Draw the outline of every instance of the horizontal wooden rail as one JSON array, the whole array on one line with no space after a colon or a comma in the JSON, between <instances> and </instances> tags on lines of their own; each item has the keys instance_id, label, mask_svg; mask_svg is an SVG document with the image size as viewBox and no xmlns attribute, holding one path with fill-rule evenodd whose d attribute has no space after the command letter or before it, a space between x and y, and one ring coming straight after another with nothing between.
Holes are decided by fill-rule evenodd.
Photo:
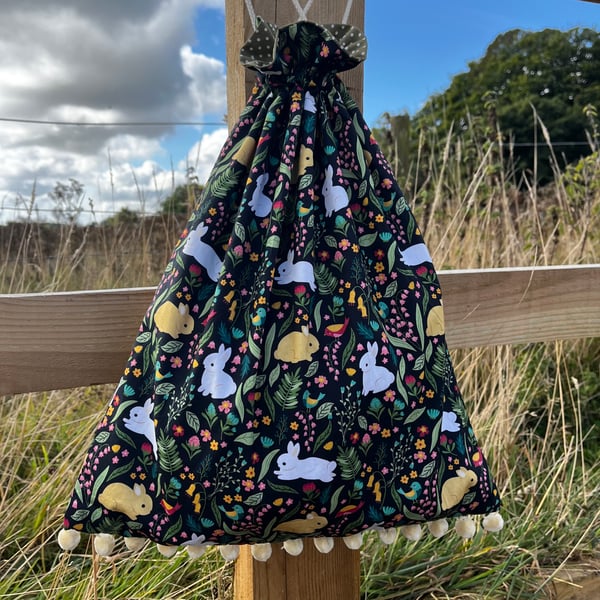
<instances>
[{"instance_id":1,"label":"horizontal wooden rail","mask_svg":"<svg viewBox=\"0 0 600 600\"><path fill-rule=\"evenodd\" d=\"M0 295L0 394L48 390L115 382L119 379L141 320L153 298L153 288L130 289L42 294ZM453 348L520 343L574 338L600 337L600 265L449 271L439 273L444 296L448 344Z\"/></svg>"}]
</instances>

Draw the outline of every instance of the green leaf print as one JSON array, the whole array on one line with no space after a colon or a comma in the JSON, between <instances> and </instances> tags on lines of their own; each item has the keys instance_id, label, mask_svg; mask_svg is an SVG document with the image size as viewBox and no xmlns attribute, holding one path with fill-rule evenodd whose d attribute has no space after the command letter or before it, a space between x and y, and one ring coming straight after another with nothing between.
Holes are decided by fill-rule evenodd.
<instances>
[{"instance_id":1,"label":"green leaf print","mask_svg":"<svg viewBox=\"0 0 600 600\"><path fill-rule=\"evenodd\" d=\"M289 410L295 408L298 403L298 396L303 385L303 379L299 374L298 370L294 372L286 372L280 385L274 393L274 400L279 406L285 410Z\"/></svg>"},{"instance_id":2,"label":"green leaf print","mask_svg":"<svg viewBox=\"0 0 600 600\"><path fill-rule=\"evenodd\" d=\"M90 511L85 509L78 509L73 513L72 518L76 521L81 521L85 519L88 515Z\"/></svg>"},{"instance_id":3,"label":"green leaf print","mask_svg":"<svg viewBox=\"0 0 600 600\"><path fill-rule=\"evenodd\" d=\"M260 435L260 433L250 432L246 432L239 435L234 439L234 443L235 442L249 446L253 444Z\"/></svg>"},{"instance_id":4,"label":"green leaf print","mask_svg":"<svg viewBox=\"0 0 600 600\"><path fill-rule=\"evenodd\" d=\"M319 362L317 361L313 361L309 366L305 374L305 378L309 378L316 374L318 370L319 366Z\"/></svg>"},{"instance_id":5,"label":"green leaf print","mask_svg":"<svg viewBox=\"0 0 600 600\"><path fill-rule=\"evenodd\" d=\"M183 345L183 342L178 341L174 340L172 340L161 346L161 350L164 352L169 353L175 353L180 350Z\"/></svg>"},{"instance_id":6,"label":"green leaf print","mask_svg":"<svg viewBox=\"0 0 600 600\"><path fill-rule=\"evenodd\" d=\"M411 412L407 417L403 423L408 424L417 421L425 411L425 407L422 407Z\"/></svg>"},{"instance_id":7,"label":"green leaf print","mask_svg":"<svg viewBox=\"0 0 600 600\"><path fill-rule=\"evenodd\" d=\"M374 233L370 234L364 235L359 238L359 243L361 247L368 247L372 245L377 239L378 235L377 233Z\"/></svg>"},{"instance_id":8,"label":"green leaf print","mask_svg":"<svg viewBox=\"0 0 600 600\"><path fill-rule=\"evenodd\" d=\"M259 492L252 495L247 498L243 503L249 506L258 506L262 501L263 497L263 493Z\"/></svg>"},{"instance_id":9,"label":"green leaf print","mask_svg":"<svg viewBox=\"0 0 600 600\"><path fill-rule=\"evenodd\" d=\"M110 437L110 433L107 431L102 431L97 434L95 438L95 441L100 444L104 444Z\"/></svg>"},{"instance_id":10,"label":"green leaf print","mask_svg":"<svg viewBox=\"0 0 600 600\"><path fill-rule=\"evenodd\" d=\"M396 263L397 255L396 248L397 250L397 243L398 242L394 241L390 244L387 255L388 267L391 271L394 267Z\"/></svg>"},{"instance_id":11,"label":"green leaf print","mask_svg":"<svg viewBox=\"0 0 600 600\"><path fill-rule=\"evenodd\" d=\"M102 486L109 473L110 467L106 467L98 476L95 481L93 486L90 498L90 504L94 502Z\"/></svg>"},{"instance_id":12,"label":"green leaf print","mask_svg":"<svg viewBox=\"0 0 600 600\"><path fill-rule=\"evenodd\" d=\"M266 475L269 470L271 463L273 459L280 451L279 449L275 449L270 452L266 456L262 462L258 478L258 481L261 481Z\"/></svg>"},{"instance_id":13,"label":"green leaf print","mask_svg":"<svg viewBox=\"0 0 600 600\"><path fill-rule=\"evenodd\" d=\"M236 220L235 224L234 225L234 231L235 235L240 243L244 242L246 238L246 231L242 224L238 221Z\"/></svg>"},{"instance_id":14,"label":"green leaf print","mask_svg":"<svg viewBox=\"0 0 600 600\"><path fill-rule=\"evenodd\" d=\"M183 462L177 451L177 444L174 438L161 437L158 441L158 458L161 469L168 472L173 473L181 469L183 465Z\"/></svg>"},{"instance_id":15,"label":"green leaf print","mask_svg":"<svg viewBox=\"0 0 600 600\"><path fill-rule=\"evenodd\" d=\"M315 443L315 448L319 449L323 447L327 441L331 441L329 439L331 435L332 429L332 424L330 420L325 428L318 437Z\"/></svg>"},{"instance_id":16,"label":"green leaf print","mask_svg":"<svg viewBox=\"0 0 600 600\"><path fill-rule=\"evenodd\" d=\"M356 451L354 448L348 448L346 449L340 449L338 455L336 462L340 468L340 474L343 480L352 480L356 478L361 469L361 463Z\"/></svg>"},{"instance_id":17,"label":"green leaf print","mask_svg":"<svg viewBox=\"0 0 600 600\"><path fill-rule=\"evenodd\" d=\"M426 464L423 468L420 473L420 477L425 478L430 477L433 473L435 469L436 464L435 461L431 461L430 463Z\"/></svg>"},{"instance_id":18,"label":"green leaf print","mask_svg":"<svg viewBox=\"0 0 600 600\"><path fill-rule=\"evenodd\" d=\"M200 429L200 421L197 415L190 411L186 411L185 415L187 423L192 430L196 433L198 433Z\"/></svg>"},{"instance_id":19,"label":"green leaf print","mask_svg":"<svg viewBox=\"0 0 600 600\"><path fill-rule=\"evenodd\" d=\"M321 264L316 265L314 269L315 281L320 293L331 295L337 288L339 283L338 280L331 272L325 264L319 263Z\"/></svg>"},{"instance_id":20,"label":"green leaf print","mask_svg":"<svg viewBox=\"0 0 600 600\"><path fill-rule=\"evenodd\" d=\"M320 405L317 410L316 417L318 419L328 418L331 414L334 406L334 402L325 402Z\"/></svg>"},{"instance_id":21,"label":"green leaf print","mask_svg":"<svg viewBox=\"0 0 600 600\"><path fill-rule=\"evenodd\" d=\"M171 538L175 537L182 529L182 519L180 515L175 522L168 528L164 535L164 541L171 541Z\"/></svg>"},{"instance_id":22,"label":"green leaf print","mask_svg":"<svg viewBox=\"0 0 600 600\"><path fill-rule=\"evenodd\" d=\"M393 297L397 295L398 288L398 284L397 281L392 281L386 288L385 292L384 293L384 297L387 298Z\"/></svg>"},{"instance_id":23,"label":"green leaf print","mask_svg":"<svg viewBox=\"0 0 600 600\"><path fill-rule=\"evenodd\" d=\"M163 382L156 386L155 390L155 394L158 396L164 395L167 396L174 390L176 386L174 384L167 382Z\"/></svg>"},{"instance_id":24,"label":"green leaf print","mask_svg":"<svg viewBox=\"0 0 600 600\"><path fill-rule=\"evenodd\" d=\"M136 337L136 342L137 342L141 344L147 343L151 338L151 334L152 335L150 331L147 331L140 334Z\"/></svg>"}]
</instances>

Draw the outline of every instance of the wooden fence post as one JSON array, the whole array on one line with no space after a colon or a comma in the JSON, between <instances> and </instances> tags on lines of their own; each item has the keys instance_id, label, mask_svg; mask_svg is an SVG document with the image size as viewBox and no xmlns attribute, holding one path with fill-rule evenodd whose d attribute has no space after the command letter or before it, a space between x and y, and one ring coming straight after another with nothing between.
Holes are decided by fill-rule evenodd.
<instances>
[{"instance_id":1,"label":"wooden fence post","mask_svg":"<svg viewBox=\"0 0 600 600\"><path fill-rule=\"evenodd\" d=\"M256 77L256 72L245 69L239 62L239 52L242 45L252 33L252 27L244 0L226 0L226 51L227 73L227 106L228 126L232 128L245 105ZM252 0L256 14L268 22L283 25L297 21L297 15L291 0ZM346 0L319 0L313 4L308 12L308 18L312 21L320 23L334 23L341 22L346 6ZM354 69L341 73L341 77L356 102L362 107L364 70L362 64ZM365 0L353 0L348 22L364 31L364 22ZM302 5L307 3L303 0L299 0Z\"/></svg>"},{"instance_id":2,"label":"wooden fence post","mask_svg":"<svg viewBox=\"0 0 600 600\"><path fill-rule=\"evenodd\" d=\"M235 569L234 596L236 600L358 600L360 592L360 552L348 550L341 540L337 540L334 549L328 554L319 553L310 540L305 540L304 550L299 557L290 556L282 548L281 544L274 545L272 557L265 563L254 561L248 547L243 547ZM232 127L245 104L256 76L254 72L245 70L239 63L239 49L253 31L244 0L226 0L226 37L228 112L228 125ZM253 0L254 12L268 22L283 25L299 20L291 0ZM311 21L323 23L341 22L346 6L346 0L320 0L311 7L307 16ZM362 65L341 75L352 96L362 107L363 71ZM364 0L354 0L348 22L364 29Z\"/></svg>"}]
</instances>

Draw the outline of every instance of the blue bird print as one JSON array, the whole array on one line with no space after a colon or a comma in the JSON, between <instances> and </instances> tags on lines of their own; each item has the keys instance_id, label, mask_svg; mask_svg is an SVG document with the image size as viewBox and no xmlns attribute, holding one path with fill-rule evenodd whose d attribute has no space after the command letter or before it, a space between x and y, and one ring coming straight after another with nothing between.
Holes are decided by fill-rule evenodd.
<instances>
[{"instance_id":1,"label":"blue bird print","mask_svg":"<svg viewBox=\"0 0 600 600\"><path fill-rule=\"evenodd\" d=\"M401 488L397 491L409 500L413 501L417 499L421 494L422 490L422 486L417 481L413 481L410 486L410 489L407 491L405 491Z\"/></svg>"}]
</instances>

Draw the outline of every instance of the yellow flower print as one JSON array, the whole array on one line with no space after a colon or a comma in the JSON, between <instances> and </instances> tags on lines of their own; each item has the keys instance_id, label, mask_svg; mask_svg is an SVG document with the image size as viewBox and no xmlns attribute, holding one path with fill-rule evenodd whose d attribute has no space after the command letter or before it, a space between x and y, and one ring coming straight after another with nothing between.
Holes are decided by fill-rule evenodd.
<instances>
[{"instance_id":1,"label":"yellow flower print","mask_svg":"<svg viewBox=\"0 0 600 600\"><path fill-rule=\"evenodd\" d=\"M133 350L134 350L135 353L139 353L143 350L143 346L141 345L136 345Z\"/></svg>"},{"instance_id":2,"label":"yellow flower print","mask_svg":"<svg viewBox=\"0 0 600 600\"><path fill-rule=\"evenodd\" d=\"M302 97L300 92L294 92L291 97L292 101L300 101Z\"/></svg>"},{"instance_id":3,"label":"yellow flower print","mask_svg":"<svg viewBox=\"0 0 600 600\"><path fill-rule=\"evenodd\" d=\"M400 478L401 483L405 484L408 483L409 479L408 476L404 475Z\"/></svg>"},{"instance_id":4,"label":"yellow flower print","mask_svg":"<svg viewBox=\"0 0 600 600\"><path fill-rule=\"evenodd\" d=\"M255 471L254 467L249 467L245 472L246 478L250 479L255 477Z\"/></svg>"},{"instance_id":5,"label":"yellow flower print","mask_svg":"<svg viewBox=\"0 0 600 600\"><path fill-rule=\"evenodd\" d=\"M435 394L433 390L428 390L425 392L425 396L430 399L434 397Z\"/></svg>"},{"instance_id":6,"label":"yellow flower print","mask_svg":"<svg viewBox=\"0 0 600 600\"><path fill-rule=\"evenodd\" d=\"M382 430L381 435L384 438L389 438L391 435L391 431L388 429L386 428Z\"/></svg>"},{"instance_id":7,"label":"yellow flower print","mask_svg":"<svg viewBox=\"0 0 600 600\"><path fill-rule=\"evenodd\" d=\"M415 478L419 475L418 474L417 472L413 470L413 471L410 472L410 477L414 479Z\"/></svg>"},{"instance_id":8,"label":"yellow flower print","mask_svg":"<svg viewBox=\"0 0 600 600\"><path fill-rule=\"evenodd\" d=\"M262 423L267 426L271 424L271 417L269 416L264 416L262 419Z\"/></svg>"},{"instance_id":9,"label":"yellow flower print","mask_svg":"<svg viewBox=\"0 0 600 600\"><path fill-rule=\"evenodd\" d=\"M215 207L211 207L208 212L211 216L215 216L217 213L217 209Z\"/></svg>"},{"instance_id":10,"label":"yellow flower print","mask_svg":"<svg viewBox=\"0 0 600 600\"><path fill-rule=\"evenodd\" d=\"M298 424L295 420L294 422L290 423L290 429L293 429L291 430L296 431L298 428Z\"/></svg>"},{"instance_id":11,"label":"yellow flower print","mask_svg":"<svg viewBox=\"0 0 600 600\"><path fill-rule=\"evenodd\" d=\"M214 451L218 450L219 445L217 441L216 440L212 440L210 443L210 448L213 452Z\"/></svg>"},{"instance_id":12,"label":"yellow flower print","mask_svg":"<svg viewBox=\"0 0 600 600\"><path fill-rule=\"evenodd\" d=\"M134 377L139 378L141 376L142 372L142 370L138 368L137 368L133 370L133 373Z\"/></svg>"},{"instance_id":13,"label":"yellow flower print","mask_svg":"<svg viewBox=\"0 0 600 600\"><path fill-rule=\"evenodd\" d=\"M415 446L417 450L420 450L425 448L426 446L426 444L424 440L423 439L419 439L415 442Z\"/></svg>"},{"instance_id":14,"label":"yellow flower print","mask_svg":"<svg viewBox=\"0 0 600 600\"><path fill-rule=\"evenodd\" d=\"M383 215L379 214L377 216L376 214L375 221L379 223L380 223L384 221L384 219Z\"/></svg>"},{"instance_id":15,"label":"yellow flower print","mask_svg":"<svg viewBox=\"0 0 600 600\"><path fill-rule=\"evenodd\" d=\"M256 253L254 252L250 254L250 260L254 262L257 262L259 258L259 255Z\"/></svg>"}]
</instances>

